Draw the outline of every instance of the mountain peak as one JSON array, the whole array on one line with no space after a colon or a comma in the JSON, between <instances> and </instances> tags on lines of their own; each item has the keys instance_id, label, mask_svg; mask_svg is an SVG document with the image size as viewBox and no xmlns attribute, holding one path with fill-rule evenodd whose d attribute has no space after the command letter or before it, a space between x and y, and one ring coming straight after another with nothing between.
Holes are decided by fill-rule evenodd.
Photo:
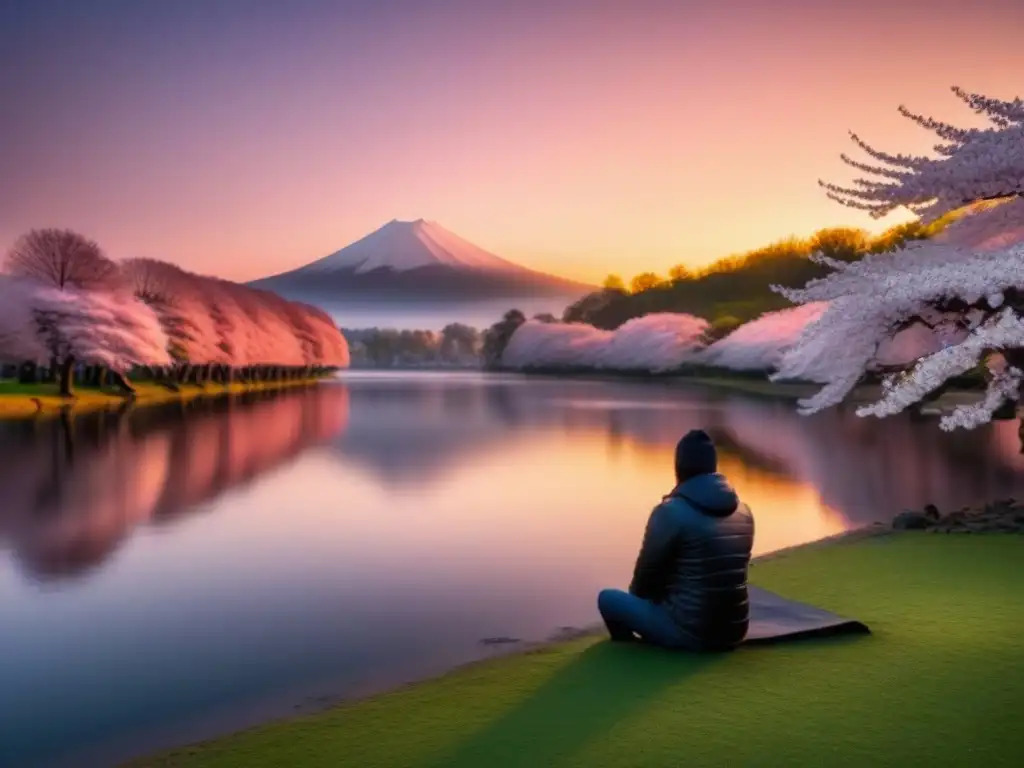
<instances>
[{"instance_id":1,"label":"mountain peak","mask_svg":"<svg viewBox=\"0 0 1024 768\"><path fill-rule=\"evenodd\" d=\"M476 246L434 222L420 218L410 221L394 219L366 236L330 255L310 264L305 269L321 272L344 270L360 274L380 269L402 272L424 267L442 265L462 270L497 272L515 271L522 268Z\"/></svg>"},{"instance_id":2,"label":"mountain peak","mask_svg":"<svg viewBox=\"0 0 1024 768\"><path fill-rule=\"evenodd\" d=\"M365 301L375 297L411 301L420 299L471 300L475 299L556 296L574 300L594 287L523 267L493 254L452 233L436 222L420 218L409 221L394 219L337 252L294 270L254 281L255 285L298 298L311 295L356 296Z\"/></svg>"}]
</instances>

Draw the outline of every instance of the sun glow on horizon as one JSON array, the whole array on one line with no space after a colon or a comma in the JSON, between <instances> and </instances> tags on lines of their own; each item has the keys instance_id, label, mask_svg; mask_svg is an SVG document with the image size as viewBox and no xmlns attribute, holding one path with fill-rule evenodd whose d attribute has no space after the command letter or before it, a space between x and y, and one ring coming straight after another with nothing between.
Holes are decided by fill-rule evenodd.
<instances>
[{"instance_id":1,"label":"sun glow on horizon","mask_svg":"<svg viewBox=\"0 0 1024 768\"><path fill-rule=\"evenodd\" d=\"M931 137L896 112L898 103L966 126L972 117L948 93L953 83L1003 98L1019 95L1019 30L1024 24L1024 6L982 1L967 7L949 0L884 5L878 0L824 5L795 0L771 8L736 2L608 5L581 14L565 2L542 8L498 7L445 0L393 14L373 4L302 4L297 8L266 0L239 2L217 24L199 0L168 5L139 3L78 14L72 5L3 4L0 22L12 43L0 52L0 70L22 73L9 90L0 210L0 248L33 227L69 227L97 240L113 258L150 257L238 281L284 272L332 253L398 216L430 219L486 250L533 269L596 283L609 273L665 272L676 263L699 268L721 258L831 226L858 226L874 233L901 219L875 220L826 200L816 180L848 181L851 173L839 158L851 130L896 152L930 152ZM75 46L52 48L53 39L75 39ZM872 56L861 55L865 38L872 42Z\"/></svg>"}]
</instances>

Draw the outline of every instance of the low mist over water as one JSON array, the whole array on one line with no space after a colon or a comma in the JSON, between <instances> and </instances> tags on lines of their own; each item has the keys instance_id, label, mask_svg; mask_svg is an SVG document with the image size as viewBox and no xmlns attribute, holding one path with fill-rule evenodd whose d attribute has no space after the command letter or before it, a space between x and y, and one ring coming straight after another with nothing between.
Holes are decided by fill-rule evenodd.
<instances>
[{"instance_id":1,"label":"low mist over water","mask_svg":"<svg viewBox=\"0 0 1024 768\"><path fill-rule=\"evenodd\" d=\"M521 311L528 317L548 312L560 318L564 310L571 302L565 299L525 299L491 300L473 302L417 303L347 302L336 306L324 301L318 302L342 328L359 328L382 327L404 330L428 330L439 331L450 323L461 323L482 330L499 321L508 310L515 308Z\"/></svg>"},{"instance_id":2,"label":"low mist over water","mask_svg":"<svg viewBox=\"0 0 1024 768\"><path fill-rule=\"evenodd\" d=\"M73 421L0 423L0 617L0 692L0 765L91 765L440 672L493 651L482 638L545 639L564 627L596 622L595 594L601 587L627 584L648 512L671 486L672 448L685 430L705 427L720 444L721 464L757 517L759 553L827 536L931 501L943 508L1024 492L1024 468L1012 422L949 435L929 421L859 419L851 411L832 411L801 419L788 404L686 388L677 383L535 379L477 374L346 373L337 383L269 396L76 417Z\"/></svg>"}]
</instances>

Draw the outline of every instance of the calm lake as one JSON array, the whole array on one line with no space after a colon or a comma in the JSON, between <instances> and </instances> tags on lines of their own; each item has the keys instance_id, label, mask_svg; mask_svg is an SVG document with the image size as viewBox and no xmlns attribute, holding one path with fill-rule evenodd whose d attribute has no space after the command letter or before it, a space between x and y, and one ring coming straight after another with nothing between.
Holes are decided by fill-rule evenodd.
<instances>
[{"instance_id":1,"label":"calm lake","mask_svg":"<svg viewBox=\"0 0 1024 768\"><path fill-rule=\"evenodd\" d=\"M694 389L667 382L616 382L429 373L349 374L338 383L271 397L76 418L73 423L1 423L0 433L0 766L105 765L135 754L413 680L514 646L481 643L495 636L533 641L597 621L595 594L601 587L626 585L648 512L670 486L673 443L689 428L704 427L719 441L722 465L758 518L758 553L813 540L932 502L943 508L1024 492L1024 468L1012 422L973 431L942 434L934 422L862 419L846 410L799 418L790 404Z\"/></svg>"}]
</instances>

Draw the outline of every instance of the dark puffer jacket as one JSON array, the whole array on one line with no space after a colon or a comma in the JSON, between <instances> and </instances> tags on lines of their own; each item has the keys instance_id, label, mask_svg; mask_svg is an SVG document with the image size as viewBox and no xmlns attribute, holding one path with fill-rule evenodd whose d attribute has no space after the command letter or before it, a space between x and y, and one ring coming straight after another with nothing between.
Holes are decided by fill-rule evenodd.
<instances>
[{"instance_id":1,"label":"dark puffer jacket","mask_svg":"<svg viewBox=\"0 0 1024 768\"><path fill-rule=\"evenodd\" d=\"M647 525L630 590L635 595L664 605L680 628L692 638L694 647L705 650L726 650L739 644L746 634L749 621L747 578L754 533L754 521L749 508L740 502L736 493L723 475L715 473L699 475L680 484L653 510Z\"/></svg>"}]
</instances>

